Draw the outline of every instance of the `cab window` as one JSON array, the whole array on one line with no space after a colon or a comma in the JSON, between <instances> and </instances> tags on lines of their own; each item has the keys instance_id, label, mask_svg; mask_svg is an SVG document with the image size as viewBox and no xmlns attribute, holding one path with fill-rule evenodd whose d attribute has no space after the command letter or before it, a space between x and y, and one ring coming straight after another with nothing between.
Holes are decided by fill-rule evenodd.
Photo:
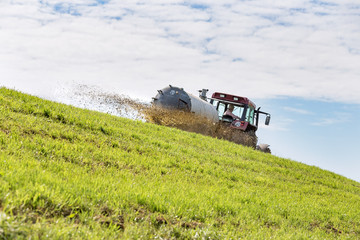
<instances>
[{"instance_id":1,"label":"cab window","mask_svg":"<svg viewBox=\"0 0 360 240\"><path fill-rule=\"evenodd\" d=\"M221 103L218 104L218 110L217 108L219 117L221 119L225 111L226 105L227 104Z\"/></svg>"},{"instance_id":2,"label":"cab window","mask_svg":"<svg viewBox=\"0 0 360 240\"><path fill-rule=\"evenodd\" d=\"M219 103L219 101L214 99L211 99L210 101L210 105L211 104L217 109L219 118L221 120L222 117L225 111L226 105L223 103Z\"/></svg>"},{"instance_id":3,"label":"cab window","mask_svg":"<svg viewBox=\"0 0 360 240\"><path fill-rule=\"evenodd\" d=\"M246 116L246 120L244 120L248 122L253 125L254 125L254 117L255 109L253 107L249 106L247 109Z\"/></svg>"}]
</instances>

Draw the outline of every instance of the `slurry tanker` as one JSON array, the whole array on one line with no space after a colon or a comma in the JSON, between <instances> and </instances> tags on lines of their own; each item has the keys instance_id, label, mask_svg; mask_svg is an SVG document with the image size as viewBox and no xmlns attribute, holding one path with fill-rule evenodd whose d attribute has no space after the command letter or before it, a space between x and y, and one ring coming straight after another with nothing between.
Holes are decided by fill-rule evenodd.
<instances>
[{"instance_id":1,"label":"slurry tanker","mask_svg":"<svg viewBox=\"0 0 360 240\"><path fill-rule=\"evenodd\" d=\"M264 152L270 152L269 145L265 144L256 145L257 141L255 133L257 131L259 122L260 114L266 115L265 125L269 125L271 116L271 114L261 111L259 106L257 109L255 103L245 97L230 94L226 93L214 92L210 98L207 97L208 89L199 90L199 97L186 92L183 88L175 87L170 85L160 90L159 89L157 94L153 99L153 104L158 107L174 110L178 110L192 113L205 118L215 123L228 128L232 130L232 134L241 134L245 133L256 138L253 147Z\"/></svg>"}]
</instances>

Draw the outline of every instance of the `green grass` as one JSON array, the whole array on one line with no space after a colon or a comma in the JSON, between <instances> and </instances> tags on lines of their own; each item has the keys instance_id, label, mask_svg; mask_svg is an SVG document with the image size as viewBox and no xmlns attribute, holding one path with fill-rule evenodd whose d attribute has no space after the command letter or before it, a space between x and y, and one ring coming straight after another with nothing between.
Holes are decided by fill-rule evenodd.
<instances>
[{"instance_id":1,"label":"green grass","mask_svg":"<svg viewBox=\"0 0 360 240\"><path fill-rule=\"evenodd\" d=\"M182 239L270 239L360 239L360 184L328 171L256 151L233 143L179 130L122 118L52 102L0 87L0 239L110 239L114 238L133 239L171 238Z\"/></svg>"}]
</instances>

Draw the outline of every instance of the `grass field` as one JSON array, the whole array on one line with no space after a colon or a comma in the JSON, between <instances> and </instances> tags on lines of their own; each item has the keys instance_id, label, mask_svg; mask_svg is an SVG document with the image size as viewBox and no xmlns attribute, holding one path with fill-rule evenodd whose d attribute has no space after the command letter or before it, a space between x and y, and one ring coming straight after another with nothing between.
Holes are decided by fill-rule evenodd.
<instances>
[{"instance_id":1,"label":"grass field","mask_svg":"<svg viewBox=\"0 0 360 240\"><path fill-rule=\"evenodd\" d=\"M175 129L122 118L52 102L0 87L0 239L117 239L240 239L360 239L360 183L321 169L256 151L233 143Z\"/></svg>"}]
</instances>

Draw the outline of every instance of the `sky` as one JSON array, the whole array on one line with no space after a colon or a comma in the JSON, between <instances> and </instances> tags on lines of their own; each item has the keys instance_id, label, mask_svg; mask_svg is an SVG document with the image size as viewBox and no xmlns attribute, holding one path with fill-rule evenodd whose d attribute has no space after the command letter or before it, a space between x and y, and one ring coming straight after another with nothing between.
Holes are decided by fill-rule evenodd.
<instances>
[{"instance_id":1,"label":"sky","mask_svg":"<svg viewBox=\"0 0 360 240\"><path fill-rule=\"evenodd\" d=\"M278 0L224 0L220 1L210 0L187 1L173 0L80 0L76 1L40 0L0 0L0 86L4 86L49 99L74 105L80 105L70 94L77 85L95 86L103 91L127 95L131 97L150 101L156 91L170 84L184 88L188 93L197 94L198 89L207 88L212 92L218 91L248 97L272 115L270 126L264 126L263 121L258 131L259 142L270 144L273 154L329 170L360 182L360 158L358 152L360 129L360 2L356 0L307 1L303 0L282 1Z\"/></svg>"}]
</instances>

